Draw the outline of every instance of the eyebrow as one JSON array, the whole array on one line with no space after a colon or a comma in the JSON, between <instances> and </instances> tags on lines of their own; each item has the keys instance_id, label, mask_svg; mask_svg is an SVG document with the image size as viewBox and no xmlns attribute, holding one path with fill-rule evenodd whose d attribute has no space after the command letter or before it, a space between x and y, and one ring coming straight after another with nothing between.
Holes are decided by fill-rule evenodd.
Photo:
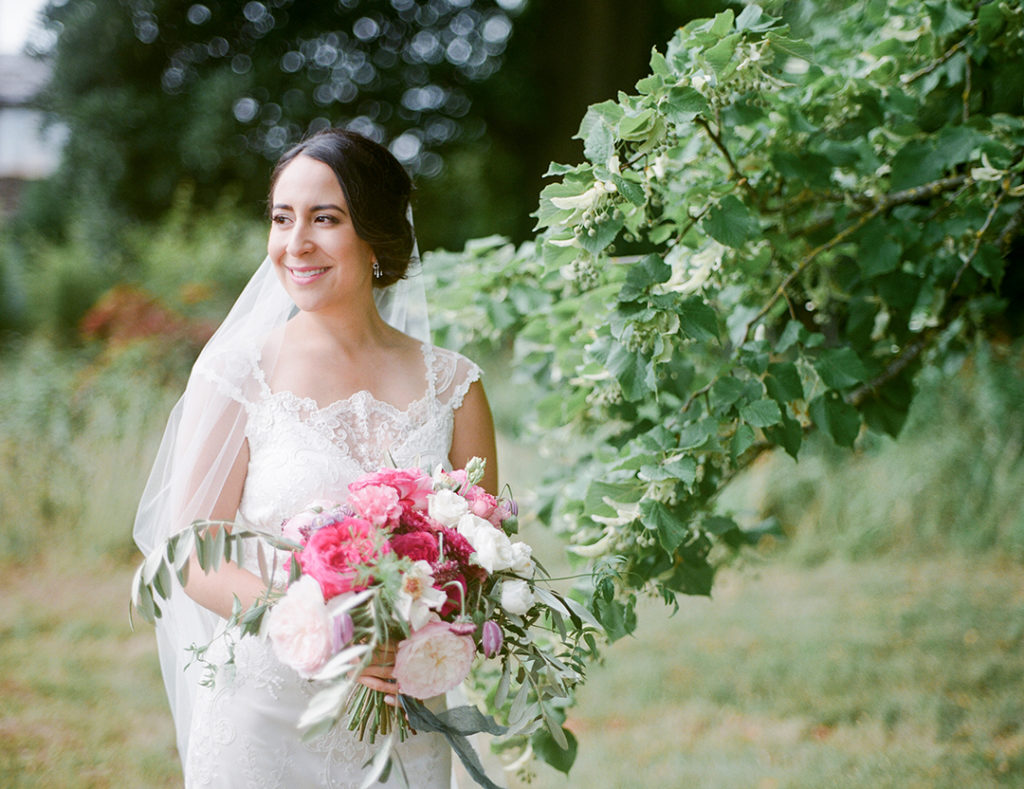
<instances>
[{"instance_id":1,"label":"eyebrow","mask_svg":"<svg viewBox=\"0 0 1024 789\"><path fill-rule=\"evenodd\" d=\"M325 210L333 210L343 214L347 213L344 208L335 204L320 204L311 207L310 211L315 212ZM286 210L294 210L291 205L278 203L273 205L273 209Z\"/></svg>"}]
</instances>

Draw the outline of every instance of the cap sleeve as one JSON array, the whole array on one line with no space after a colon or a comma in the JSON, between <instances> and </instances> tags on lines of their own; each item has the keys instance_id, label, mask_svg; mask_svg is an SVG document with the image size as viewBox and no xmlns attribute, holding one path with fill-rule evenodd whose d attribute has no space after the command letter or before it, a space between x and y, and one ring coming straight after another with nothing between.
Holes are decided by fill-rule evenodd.
<instances>
[{"instance_id":1,"label":"cap sleeve","mask_svg":"<svg viewBox=\"0 0 1024 789\"><path fill-rule=\"evenodd\" d=\"M431 370L436 399L442 405L454 411L460 407L471 385L481 379L481 370L477 364L458 353L440 348L433 348Z\"/></svg>"}]
</instances>

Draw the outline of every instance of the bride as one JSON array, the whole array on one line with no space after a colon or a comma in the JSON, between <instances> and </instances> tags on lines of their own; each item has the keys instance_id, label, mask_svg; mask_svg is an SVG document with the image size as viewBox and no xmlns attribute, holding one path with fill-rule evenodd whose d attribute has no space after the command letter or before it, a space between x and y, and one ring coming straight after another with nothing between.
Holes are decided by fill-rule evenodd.
<instances>
[{"instance_id":1,"label":"bride","mask_svg":"<svg viewBox=\"0 0 1024 789\"><path fill-rule=\"evenodd\" d=\"M147 554L165 538L200 518L235 522L279 534L282 521L319 499L343 501L352 479L390 464L459 467L475 455L488 460L482 485L493 493L497 486L494 428L477 366L462 356L429 344L421 282L418 278L409 208L410 177L385 148L351 131L326 130L298 144L282 157L271 176L268 256L196 362L184 394L173 411L135 522L136 541ZM174 592L156 628L161 664L173 712L187 787L359 787L373 750L341 726L308 742L302 740L295 724L312 695L309 683L277 661L264 639L239 638L230 662L224 638L213 640L237 603L245 610L268 591L254 559L204 574L193 557L186 589ZM410 738L396 749L412 787L449 787L451 771L448 746L438 734L421 734ZM377 691L394 692L390 665L368 667L360 681ZM203 671L188 649L214 641L204 658L219 668L212 687L201 685Z\"/></svg>"}]
</instances>

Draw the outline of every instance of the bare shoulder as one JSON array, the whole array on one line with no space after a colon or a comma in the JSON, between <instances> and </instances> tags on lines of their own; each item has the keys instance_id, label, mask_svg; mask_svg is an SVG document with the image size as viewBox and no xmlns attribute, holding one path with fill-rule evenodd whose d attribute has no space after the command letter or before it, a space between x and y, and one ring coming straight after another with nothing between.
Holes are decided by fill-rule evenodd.
<instances>
[{"instance_id":1,"label":"bare shoulder","mask_svg":"<svg viewBox=\"0 0 1024 789\"><path fill-rule=\"evenodd\" d=\"M454 425L451 449L449 458L454 468L463 467L472 457L479 457L486 460L486 472L481 485L491 493L496 493L498 486L497 452L493 418L482 383L478 380L473 380L454 413Z\"/></svg>"}]
</instances>

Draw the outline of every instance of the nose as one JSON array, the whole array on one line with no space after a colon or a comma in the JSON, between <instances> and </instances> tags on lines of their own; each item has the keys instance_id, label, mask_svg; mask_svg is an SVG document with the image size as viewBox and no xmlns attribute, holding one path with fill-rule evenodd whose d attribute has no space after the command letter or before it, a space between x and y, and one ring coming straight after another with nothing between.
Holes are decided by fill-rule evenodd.
<instances>
[{"instance_id":1,"label":"nose","mask_svg":"<svg viewBox=\"0 0 1024 789\"><path fill-rule=\"evenodd\" d=\"M310 251L313 247L313 242L310 233L310 228L304 223L296 222L291 229L286 247L286 253L293 257L300 257Z\"/></svg>"}]
</instances>

